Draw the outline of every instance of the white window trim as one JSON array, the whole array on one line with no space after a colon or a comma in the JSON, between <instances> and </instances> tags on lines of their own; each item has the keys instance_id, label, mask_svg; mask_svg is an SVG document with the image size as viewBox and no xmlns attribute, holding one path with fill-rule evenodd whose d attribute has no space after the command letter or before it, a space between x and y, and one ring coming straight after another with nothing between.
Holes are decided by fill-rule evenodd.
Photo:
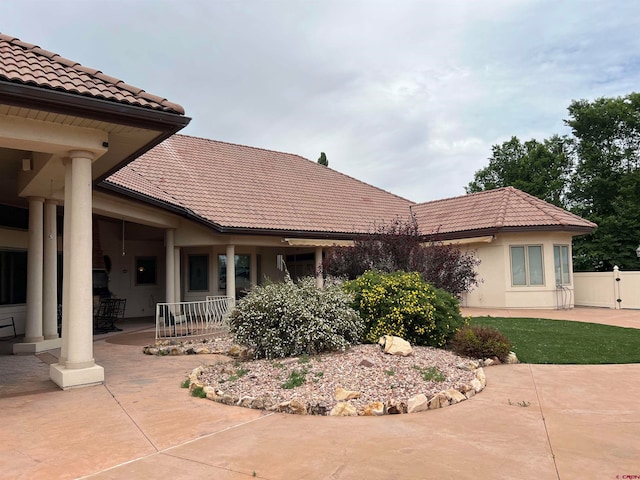
<instances>
[{"instance_id":1,"label":"white window trim","mask_svg":"<svg viewBox=\"0 0 640 480\"><path fill-rule=\"evenodd\" d=\"M562 247L567 247L567 251L568 259L567 265L568 269L566 273L568 274L568 281L566 284L561 277L559 284L556 277L556 286L572 286L572 261L571 259L572 255L571 244L554 244L554 277L555 275L555 248L559 246L561 254L560 260L561 276L563 276L562 267Z\"/></svg>"},{"instance_id":2,"label":"white window trim","mask_svg":"<svg viewBox=\"0 0 640 480\"><path fill-rule=\"evenodd\" d=\"M538 288L545 287L546 283L544 253L544 244L515 244L513 245L509 245L509 264L511 287L514 288ZM529 257L529 247L540 247L541 255L542 279L542 283L538 284L530 284ZM513 282L514 278L513 273L513 255L512 257L513 248L523 248L524 250L525 284L521 285L515 285Z\"/></svg>"}]
</instances>

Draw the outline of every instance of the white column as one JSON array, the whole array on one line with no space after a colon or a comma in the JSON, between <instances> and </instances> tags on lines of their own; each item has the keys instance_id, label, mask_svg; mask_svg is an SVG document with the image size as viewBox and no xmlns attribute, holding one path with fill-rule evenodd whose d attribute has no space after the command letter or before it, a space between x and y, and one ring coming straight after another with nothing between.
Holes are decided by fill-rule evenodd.
<instances>
[{"instance_id":1,"label":"white column","mask_svg":"<svg viewBox=\"0 0 640 480\"><path fill-rule=\"evenodd\" d=\"M44 269L43 298L43 317L44 339L49 340L58 339L57 316L57 238L56 211L56 202L47 198L44 205Z\"/></svg>"},{"instance_id":2,"label":"white column","mask_svg":"<svg viewBox=\"0 0 640 480\"><path fill-rule=\"evenodd\" d=\"M235 282L235 245L227 245L226 250L226 289L227 295L235 300L235 293L236 289Z\"/></svg>"},{"instance_id":3,"label":"white column","mask_svg":"<svg viewBox=\"0 0 640 480\"><path fill-rule=\"evenodd\" d=\"M180 264L181 260L181 252L180 247L174 247L174 287L175 291L174 296L176 302L181 302L181 268Z\"/></svg>"},{"instance_id":4,"label":"white column","mask_svg":"<svg viewBox=\"0 0 640 480\"><path fill-rule=\"evenodd\" d=\"M71 200L72 166L71 159L65 159L63 163L65 167L64 204L63 217L63 275L62 298L62 314L61 345L61 352L58 363L63 366L66 364L68 348L68 327L69 323L68 316L69 292L69 269L71 253L70 251L71 225L71 216L70 212Z\"/></svg>"},{"instance_id":5,"label":"white column","mask_svg":"<svg viewBox=\"0 0 640 480\"><path fill-rule=\"evenodd\" d=\"M27 277L27 304L25 338L23 342L14 344L13 349L13 354L35 353L60 347L60 341L57 335L57 313L56 290L57 286L56 271L56 252L51 253L48 245L45 257L44 230L43 226L44 212L44 198L34 197L29 199L29 235ZM47 233L50 229L51 215L49 203L47 206ZM43 323L43 311L47 314L47 321ZM47 298L45 302L44 296L53 295L52 300ZM54 204L53 221L55 225L55 206ZM53 261L53 267L49 266Z\"/></svg>"},{"instance_id":6,"label":"white column","mask_svg":"<svg viewBox=\"0 0 640 480\"><path fill-rule=\"evenodd\" d=\"M26 321L24 343L34 343L44 340L43 333L43 318L42 314L43 310L43 205L44 199L37 197L29 197L29 226L28 249L27 282L27 298Z\"/></svg>"},{"instance_id":7,"label":"white column","mask_svg":"<svg viewBox=\"0 0 640 480\"><path fill-rule=\"evenodd\" d=\"M322 259L323 247L316 247L315 252L315 270L316 284L317 288L322 289L324 285L323 279L322 266Z\"/></svg>"},{"instance_id":8,"label":"white column","mask_svg":"<svg viewBox=\"0 0 640 480\"><path fill-rule=\"evenodd\" d=\"M174 303L178 300L175 299L175 261L174 256L175 252L174 239L174 229L167 229L165 232L166 265L165 282L166 282L165 291L165 302L170 303Z\"/></svg>"},{"instance_id":9,"label":"white column","mask_svg":"<svg viewBox=\"0 0 640 480\"><path fill-rule=\"evenodd\" d=\"M71 253L68 264L68 294L65 299L66 303L62 308L68 311L67 344L66 360L64 366L59 363L51 366L50 373L51 379L63 388L99 383L104 381L104 369L96 364L93 357L93 318L92 295L92 177L91 173L93 156L90 152L72 151L69 156L71 157L71 181L70 204L64 216L70 215L70 231L66 231L65 253Z\"/></svg>"}]
</instances>

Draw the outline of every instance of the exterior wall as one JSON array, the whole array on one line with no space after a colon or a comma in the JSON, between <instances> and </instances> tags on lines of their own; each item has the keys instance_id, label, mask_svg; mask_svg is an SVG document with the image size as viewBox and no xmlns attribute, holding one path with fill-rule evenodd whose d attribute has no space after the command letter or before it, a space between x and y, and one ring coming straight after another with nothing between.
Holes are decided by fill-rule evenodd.
<instances>
[{"instance_id":1,"label":"exterior wall","mask_svg":"<svg viewBox=\"0 0 640 480\"><path fill-rule=\"evenodd\" d=\"M226 255L226 244L212 232L210 242L214 241L222 245L215 245L181 248L181 279L182 301L195 301L204 300L207 295L227 295L226 289L221 289L219 279L219 255ZM258 255L259 261L257 268L257 281L259 285L267 281L283 281L284 273L277 269L277 254L286 254L286 248L257 247L244 245L236 245L235 255ZM188 264L189 255L209 255L208 267L209 279L209 288L205 291L189 291Z\"/></svg>"},{"instance_id":2,"label":"exterior wall","mask_svg":"<svg viewBox=\"0 0 640 480\"><path fill-rule=\"evenodd\" d=\"M28 248L28 231L9 228L4 228L0 227L0 249L18 250L27 252ZM13 316L16 327L16 331L19 335L25 333L26 304L12 304L10 305L0 305L0 318ZM0 330L0 336L6 336L14 334L10 328L4 328ZM58 239L58 247L60 251L62 247L62 240L60 236Z\"/></svg>"},{"instance_id":3,"label":"exterior wall","mask_svg":"<svg viewBox=\"0 0 640 480\"><path fill-rule=\"evenodd\" d=\"M556 287L553 245L571 245L572 234L564 232L532 232L528 233L499 234L490 244L472 244L468 248L475 251L481 262L478 272L482 282L477 289L464 296L462 304L469 307L506 308L572 308L574 304L574 292L572 267L570 264L570 284L559 288ZM544 284L539 286L512 286L510 247L522 245L542 245L543 258ZM571 259L571 247L568 255Z\"/></svg>"},{"instance_id":4,"label":"exterior wall","mask_svg":"<svg viewBox=\"0 0 640 480\"><path fill-rule=\"evenodd\" d=\"M574 274L575 284L575 304L580 306L601 307L616 309L640 309L640 271L615 271L609 272L580 272Z\"/></svg>"},{"instance_id":5,"label":"exterior wall","mask_svg":"<svg viewBox=\"0 0 640 480\"><path fill-rule=\"evenodd\" d=\"M126 299L125 318L129 318L155 315L155 303L164 301L165 296L166 264L165 250L163 242L158 240L127 240L127 234L125 230L124 256L123 254L122 235L122 228L118 223L99 221L100 238L103 254L111 259L111 270L109 274L109 290L114 297ZM135 261L136 257L156 257L157 261L156 281L155 285L136 285ZM127 224L130 236L133 229L145 227Z\"/></svg>"}]
</instances>

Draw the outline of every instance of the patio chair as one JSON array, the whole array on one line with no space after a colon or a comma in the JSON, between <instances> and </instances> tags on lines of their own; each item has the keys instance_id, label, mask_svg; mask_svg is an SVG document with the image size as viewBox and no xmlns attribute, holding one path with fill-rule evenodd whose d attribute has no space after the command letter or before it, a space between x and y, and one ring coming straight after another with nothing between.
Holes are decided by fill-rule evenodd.
<instances>
[{"instance_id":1,"label":"patio chair","mask_svg":"<svg viewBox=\"0 0 640 480\"><path fill-rule=\"evenodd\" d=\"M123 318L126 305L126 299L103 298L101 299L96 311L94 318L94 333L105 333L115 331L122 331L122 329L115 326L115 322L119 319Z\"/></svg>"},{"instance_id":2,"label":"patio chair","mask_svg":"<svg viewBox=\"0 0 640 480\"><path fill-rule=\"evenodd\" d=\"M13 328L13 338L17 337L15 323L13 315L8 317L5 317L0 319L0 329L3 328Z\"/></svg>"}]
</instances>

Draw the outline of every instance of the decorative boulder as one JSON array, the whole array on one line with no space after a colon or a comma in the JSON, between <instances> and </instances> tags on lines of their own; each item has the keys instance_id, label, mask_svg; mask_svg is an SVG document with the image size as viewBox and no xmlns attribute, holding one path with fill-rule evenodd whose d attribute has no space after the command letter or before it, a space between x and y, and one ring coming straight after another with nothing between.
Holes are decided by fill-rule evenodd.
<instances>
[{"instance_id":1,"label":"decorative boulder","mask_svg":"<svg viewBox=\"0 0 640 480\"><path fill-rule=\"evenodd\" d=\"M357 414L356 408L350 404L345 402L338 402L332 409L329 416L356 416Z\"/></svg>"},{"instance_id":2,"label":"decorative boulder","mask_svg":"<svg viewBox=\"0 0 640 480\"><path fill-rule=\"evenodd\" d=\"M356 399L361 396L361 392L355 391L347 390L341 387L337 387L335 390L334 396L336 400L341 401L345 400Z\"/></svg>"},{"instance_id":3,"label":"decorative boulder","mask_svg":"<svg viewBox=\"0 0 640 480\"><path fill-rule=\"evenodd\" d=\"M405 340L399 337L388 335L380 337L378 343L385 354L386 353L392 355L408 356L412 354L413 350L410 344Z\"/></svg>"},{"instance_id":4,"label":"decorative boulder","mask_svg":"<svg viewBox=\"0 0 640 480\"><path fill-rule=\"evenodd\" d=\"M520 362L519 361L515 353L516 352L511 351L506 358L505 361L506 364L517 364Z\"/></svg>"},{"instance_id":5,"label":"decorative boulder","mask_svg":"<svg viewBox=\"0 0 640 480\"><path fill-rule=\"evenodd\" d=\"M385 411L385 407L383 403L379 401L375 401L377 402L373 402L365 407L363 415L368 416L379 416L384 415Z\"/></svg>"},{"instance_id":6,"label":"decorative boulder","mask_svg":"<svg viewBox=\"0 0 640 480\"><path fill-rule=\"evenodd\" d=\"M423 411L428 409L428 398L423 394L419 394L412 397L408 400L407 413L413 413Z\"/></svg>"}]
</instances>

